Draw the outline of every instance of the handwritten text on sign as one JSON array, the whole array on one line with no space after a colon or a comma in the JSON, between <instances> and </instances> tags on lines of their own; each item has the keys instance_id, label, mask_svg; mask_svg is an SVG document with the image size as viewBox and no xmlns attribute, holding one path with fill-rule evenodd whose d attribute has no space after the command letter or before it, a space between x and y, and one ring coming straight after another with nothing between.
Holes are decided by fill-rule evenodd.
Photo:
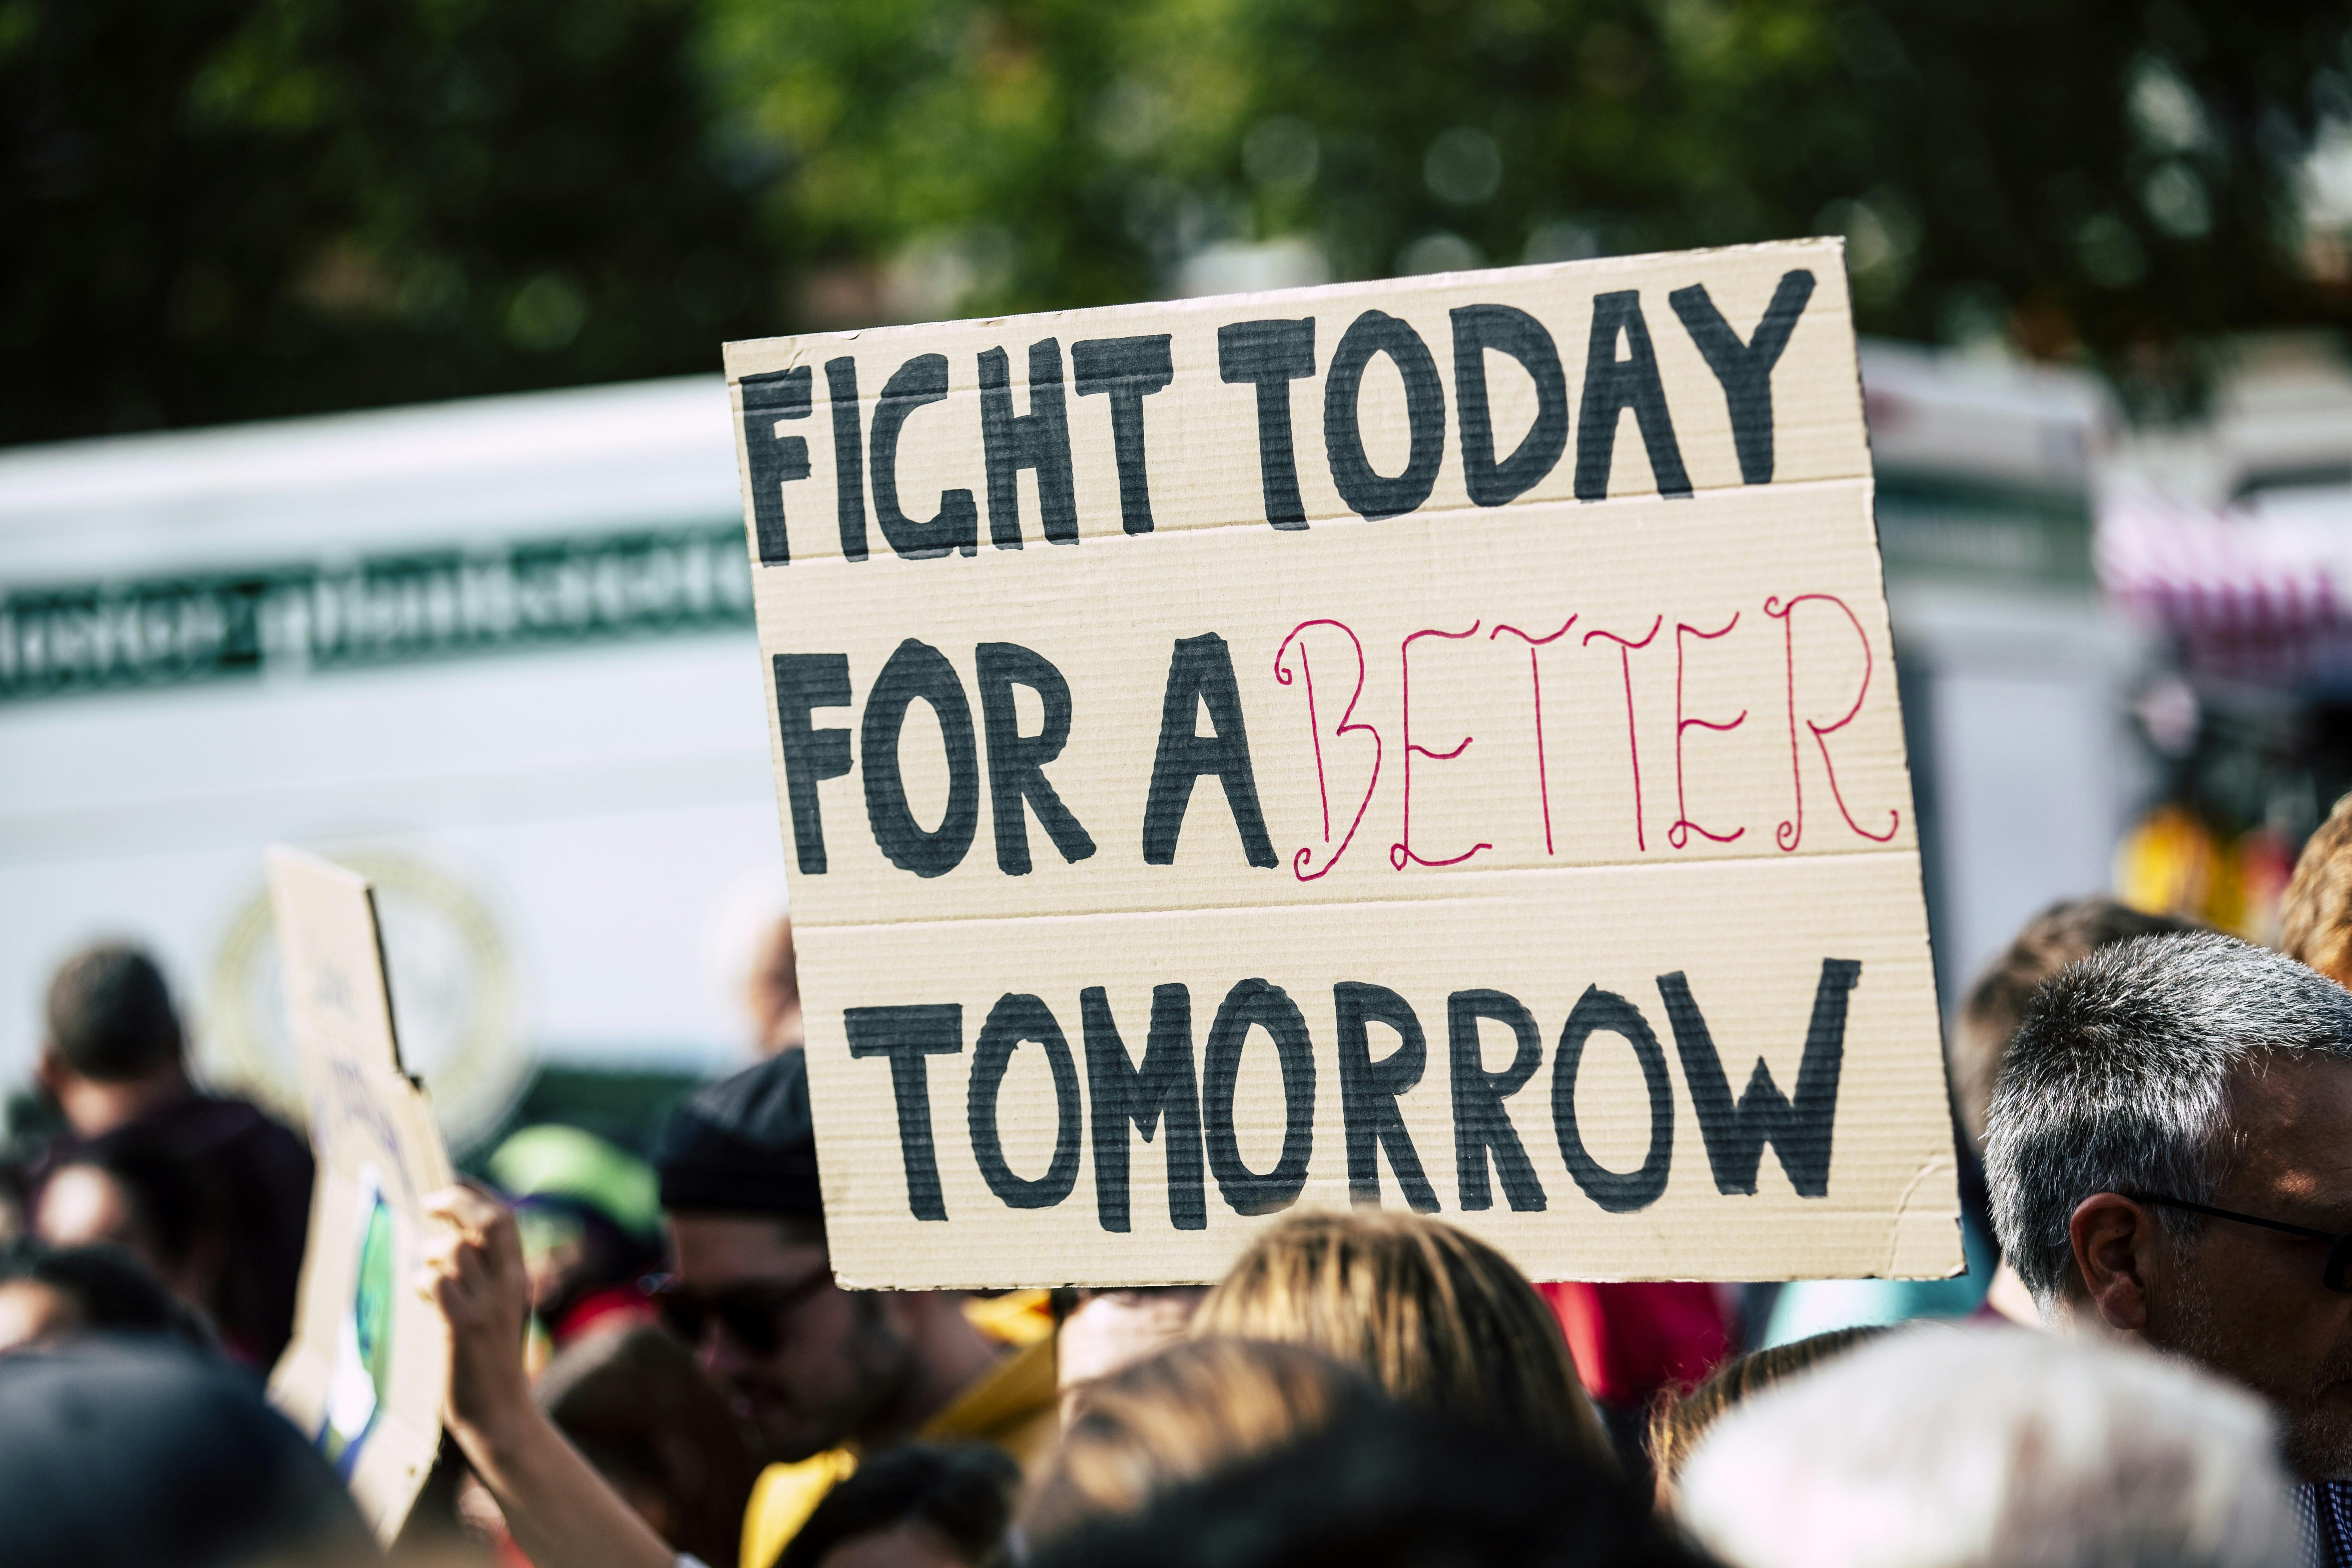
<instances>
[{"instance_id":1,"label":"handwritten text on sign","mask_svg":"<svg viewBox=\"0 0 2352 1568\"><path fill-rule=\"evenodd\" d=\"M1954 1257L1951 1177L1908 797L1840 258L1832 241L732 346L756 578L835 1266L864 1284L1125 1282L1213 1277L1257 1217L1299 1204L1389 1200L1463 1217L1541 1275L1941 1272ZM1702 1159L1675 1159L1675 1127L1696 1126Z\"/></svg>"}]
</instances>

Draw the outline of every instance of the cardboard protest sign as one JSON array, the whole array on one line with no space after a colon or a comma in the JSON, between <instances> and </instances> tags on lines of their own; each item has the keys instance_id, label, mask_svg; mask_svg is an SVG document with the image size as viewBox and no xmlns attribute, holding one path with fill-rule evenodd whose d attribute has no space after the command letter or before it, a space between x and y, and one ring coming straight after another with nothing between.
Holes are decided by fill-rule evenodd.
<instances>
[{"instance_id":1,"label":"cardboard protest sign","mask_svg":"<svg viewBox=\"0 0 2352 1568\"><path fill-rule=\"evenodd\" d=\"M729 350L830 1239L845 1281L901 1287L1213 1280L1255 1228L1294 1205L1409 1205L1485 1236L1538 1279L1945 1276L1960 1264L1951 1137L1842 248L1816 241L731 344Z\"/></svg>"},{"instance_id":2,"label":"cardboard protest sign","mask_svg":"<svg viewBox=\"0 0 2352 1568\"><path fill-rule=\"evenodd\" d=\"M396 1535L437 1454L450 1355L445 1320L411 1285L426 1225L422 1200L455 1179L422 1090L402 1070L372 888L362 877L318 858L278 846L268 852L268 871L276 914L289 1026L300 1066L317 1172L294 1339L272 1374L269 1396L334 1462L382 1542Z\"/></svg>"}]
</instances>

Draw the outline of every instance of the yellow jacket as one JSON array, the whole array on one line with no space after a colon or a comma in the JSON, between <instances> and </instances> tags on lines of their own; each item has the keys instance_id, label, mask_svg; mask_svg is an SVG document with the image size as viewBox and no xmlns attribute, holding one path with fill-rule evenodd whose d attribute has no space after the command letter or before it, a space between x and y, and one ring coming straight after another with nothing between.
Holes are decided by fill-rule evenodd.
<instances>
[{"instance_id":1,"label":"yellow jacket","mask_svg":"<svg viewBox=\"0 0 2352 1568\"><path fill-rule=\"evenodd\" d=\"M1050 1447L1058 1431L1057 1372L1053 1328L1043 1289L967 1301L965 1312L988 1335L1017 1347L919 1430L917 1441L987 1443L1003 1450L1026 1467ZM745 1513L740 1568L769 1568L829 1491L856 1470L859 1459L853 1450L842 1447L795 1463L770 1465L759 1477Z\"/></svg>"}]
</instances>

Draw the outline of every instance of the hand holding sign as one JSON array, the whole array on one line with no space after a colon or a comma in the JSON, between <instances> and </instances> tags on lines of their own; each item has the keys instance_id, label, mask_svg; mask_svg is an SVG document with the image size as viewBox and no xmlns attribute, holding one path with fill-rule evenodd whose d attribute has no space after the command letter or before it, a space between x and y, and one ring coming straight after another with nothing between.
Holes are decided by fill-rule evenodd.
<instances>
[{"instance_id":1,"label":"hand holding sign","mask_svg":"<svg viewBox=\"0 0 2352 1568\"><path fill-rule=\"evenodd\" d=\"M1388 1201L1459 1219L1539 1279L1946 1273L1958 1262L1954 1171L1853 350L1834 240L730 345L834 1262L856 1285L1131 1284L1210 1280L1264 1217L1293 1205Z\"/></svg>"},{"instance_id":2,"label":"hand holding sign","mask_svg":"<svg viewBox=\"0 0 2352 1568\"><path fill-rule=\"evenodd\" d=\"M428 1196L424 1212L440 1225L421 1251L415 1283L419 1292L437 1305L449 1328L451 1360L446 1420L453 1432L495 1445L532 1404L522 1352L532 1304L519 1233L512 1216L498 1201L466 1186L455 1186Z\"/></svg>"},{"instance_id":3,"label":"hand holding sign","mask_svg":"<svg viewBox=\"0 0 2352 1568\"><path fill-rule=\"evenodd\" d=\"M530 1310L530 1295L520 1237L512 1215L496 1200L469 1187L451 1186L430 1196L425 1206L439 1228L423 1252L415 1280L416 1300L432 1303L446 1322L451 1347L447 1406L449 1428L477 1476L498 1500L517 1542L532 1562L577 1568L673 1568L677 1556L571 1445L535 1402L523 1366L523 1338Z\"/></svg>"}]
</instances>

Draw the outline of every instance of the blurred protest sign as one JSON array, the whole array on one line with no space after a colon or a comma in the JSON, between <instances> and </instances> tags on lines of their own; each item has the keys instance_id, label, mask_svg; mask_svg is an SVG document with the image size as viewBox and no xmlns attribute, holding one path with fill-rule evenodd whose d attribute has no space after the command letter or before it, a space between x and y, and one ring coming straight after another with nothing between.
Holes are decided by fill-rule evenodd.
<instances>
[{"instance_id":1,"label":"blurred protest sign","mask_svg":"<svg viewBox=\"0 0 2352 1568\"><path fill-rule=\"evenodd\" d=\"M1960 1265L1951 1136L1841 244L1816 240L729 346L833 1260L856 1285L1130 1284L1211 1280L1258 1225L1294 1205L1407 1204L1486 1236L1538 1279L1943 1276Z\"/></svg>"},{"instance_id":2,"label":"blurred protest sign","mask_svg":"<svg viewBox=\"0 0 2352 1568\"><path fill-rule=\"evenodd\" d=\"M425 1226L423 1200L455 1179L423 1092L402 1068L373 889L360 875L300 851L273 846L267 865L277 919L288 1024L299 1059L317 1170L295 1338L272 1374L270 1397L335 1463L382 1542L396 1535L437 1454L450 1355L445 1320L410 1284Z\"/></svg>"}]
</instances>

